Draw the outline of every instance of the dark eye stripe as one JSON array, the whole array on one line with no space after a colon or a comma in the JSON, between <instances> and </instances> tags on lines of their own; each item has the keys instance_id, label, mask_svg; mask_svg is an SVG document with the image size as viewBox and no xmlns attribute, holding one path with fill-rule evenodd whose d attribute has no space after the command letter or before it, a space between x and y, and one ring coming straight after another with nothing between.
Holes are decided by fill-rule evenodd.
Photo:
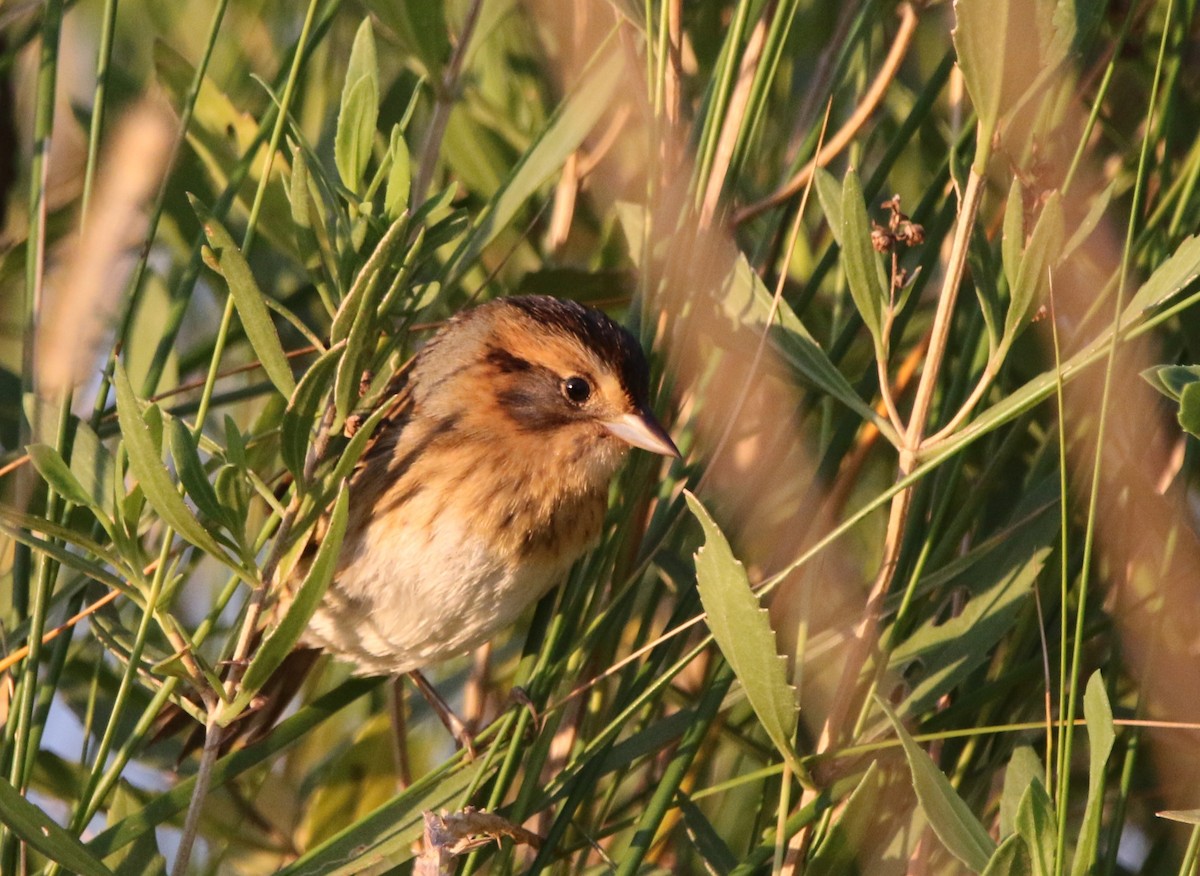
<instances>
[{"instance_id":1,"label":"dark eye stripe","mask_svg":"<svg viewBox=\"0 0 1200 876\"><path fill-rule=\"evenodd\" d=\"M488 349L486 356L486 361L502 373L516 373L528 371L533 367L529 361L501 348L493 346Z\"/></svg>"}]
</instances>

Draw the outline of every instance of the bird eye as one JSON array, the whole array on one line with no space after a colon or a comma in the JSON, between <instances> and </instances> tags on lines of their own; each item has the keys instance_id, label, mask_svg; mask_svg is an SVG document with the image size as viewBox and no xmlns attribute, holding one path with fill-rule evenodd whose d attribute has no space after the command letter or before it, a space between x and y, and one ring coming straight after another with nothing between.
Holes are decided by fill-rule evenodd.
<instances>
[{"instance_id":1,"label":"bird eye","mask_svg":"<svg viewBox=\"0 0 1200 876\"><path fill-rule=\"evenodd\" d=\"M577 376L573 376L564 381L563 386L563 391L568 400L576 404L581 404L587 400L591 394L591 387L589 383L585 378Z\"/></svg>"}]
</instances>

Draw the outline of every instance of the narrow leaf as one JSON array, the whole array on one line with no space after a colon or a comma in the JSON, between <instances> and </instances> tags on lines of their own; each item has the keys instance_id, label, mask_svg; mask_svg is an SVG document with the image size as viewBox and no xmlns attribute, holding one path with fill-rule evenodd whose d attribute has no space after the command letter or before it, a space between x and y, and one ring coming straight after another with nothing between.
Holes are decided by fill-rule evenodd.
<instances>
[{"instance_id":1,"label":"narrow leaf","mask_svg":"<svg viewBox=\"0 0 1200 876\"><path fill-rule=\"evenodd\" d=\"M1157 812L1155 816L1185 824L1200 825L1200 809L1194 809L1190 810L1166 810Z\"/></svg>"},{"instance_id":2,"label":"narrow leaf","mask_svg":"<svg viewBox=\"0 0 1200 876\"><path fill-rule=\"evenodd\" d=\"M1044 784L1044 771L1038 756L1029 745L1020 745L1014 751L1005 771L1003 789L1000 802L1000 834L1002 838L1011 835L1016 829L1016 815L1022 799L1030 786L1036 781Z\"/></svg>"},{"instance_id":3,"label":"narrow leaf","mask_svg":"<svg viewBox=\"0 0 1200 876\"><path fill-rule=\"evenodd\" d=\"M384 207L387 218L393 220L397 219L408 209L411 181L411 156L400 126L396 125L392 129L390 149L391 164L388 175L385 193Z\"/></svg>"},{"instance_id":4,"label":"narrow leaf","mask_svg":"<svg viewBox=\"0 0 1200 876\"><path fill-rule=\"evenodd\" d=\"M817 193L818 199L825 214L828 226L837 244L842 246L842 229L843 219L842 200L843 192L842 187L831 173L821 166L814 170L814 187Z\"/></svg>"},{"instance_id":5,"label":"narrow leaf","mask_svg":"<svg viewBox=\"0 0 1200 876\"><path fill-rule=\"evenodd\" d=\"M192 434L178 419L172 417L167 420L167 429L171 451L180 480L189 496L200 511L212 519L228 526L231 521L230 515L221 505L205 470Z\"/></svg>"},{"instance_id":6,"label":"narrow leaf","mask_svg":"<svg viewBox=\"0 0 1200 876\"><path fill-rule=\"evenodd\" d=\"M1002 240L1002 259L1004 273L1010 292L1016 288L1021 259L1025 246L1024 217L1024 202L1020 179L1014 176L1009 192L1005 211Z\"/></svg>"},{"instance_id":7,"label":"narrow leaf","mask_svg":"<svg viewBox=\"0 0 1200 876\"><path fill-rule=\"evenodd\" d=\"M1104 789L1106 768L1115 738L1112 712L1101 673L1097 669L1088 680L1084 697L1084 714L1088 731L1089 753L1089 770L1088 795L1082 827L1076 846L1072 868L1072 876L1087 876L1097 858L1101 820L1104 807Z\"/></svg>"},{"instance_id":8,"label":"narrow leaf","mask_svg":"<svg viewBox=\"0 0 1200 876\"><path fill-rule=\"evenodd\" d=\"M570 154L576 150L606 110L622 78L620 71L624 62L620 52L609 52L586 76L582 83L565 98L531 146L522 156L505 182L497 191L483 212L471 232L451 257L443 286L452 286L468 268L474 265L478 255L512 219L516 212L552 174L560 168Z\"/></svg>"},{"instance_id":9,"label":"narrow leaf","mask_svg":"<svg viewBox=\"0 0 1200 876\"><path fill-rule=\"evenodd\" d=\"M878 835L879 821L879 808L887 798L883 795L886 776L877 761L873 761L846 802L838 818L831 822L826 836L805 868L805 876L839 876L856 871L863 850L871 838Z\"/></svg>"},{"instance_id":10,"label":"narrow leaf","mask_svg":"<svg viewBox=\"0 0 1200 876\"><path fill-rule=\"evenodd\" d=\"M1145 310L1163 305L1187 286L1200 274L1200 235L1195 235L1184 240L1170 257L1157 268L1135 294L1126 310L1126 319L1130 316L1139 317Z\"/></svg>"},{"instance_id":11,"label":"narrow leaf","mask_svg":"<svg viewBox=\"0 0 1200 876\"><path fill-rule=\"evenodd\" d=\"M289 397L296 386L276 330L264 301L264 297L255 280L247 262L224 226L214 218L205 206L196 197L188 196L203 226L210 247L216 259L216 267L226 281L248 339L270 380L285 397Z\"/></svg>"},{"instance_id":12,"label":"narrow leaf","mask_svg":"<svg viewBox=\"0 0 1200 876\"><path fill-rule=\"evenodd\" d=\"M310 366L301 379L290 399L281 421L280 452L285 465L299 484L303 487L303 472L311 434L321 400L332 384L336 368L342 353L342 348L334 347L327 351Z\"/></svg>"},{"instance_id":13,"label":"narrow leaf","mask_svg":"<svg viewBox=\"0 0 1200 876\"><path fill-rule=\"evenodd\" d=\"M1018 805L1014 827L1029 849L1033 873L1037 876L1053 876L1057 841L1057 827L1054 806L1042 782L1036 779L1027 788Z\"/></svg>"},{"instance_id":14,"label":"narrow leaf","mask_svg":"<svg viewBox=\"0 0 1200 876\"><path fill-rule=\"evenodd\" d=\"M785 660L778 654L774 632L769 625L767 613L751 589L743 566L734 556L727 540L698 499L685 490L686 503L703 527L706 544L696 552L697 586L712 634L736 675L765 731L795 773L805 775L792 750L791 739L795 729L797 708L794 688L788 683Z\"/></svg>"},{"instance_id":15,"label":"narrow leaf","mask_svg":"<svg viewBox=\"0 0 1200 876\"><path fill-rule=\"evenodd\" d=\"M1008 0L954 0L955 26L952 35L959 67L979 120L980 130L978 155L985 156L990 149L991 142L1001 110L1010 11ZM977 172L983 173L986 167L976 166Z\"/></svg>"},{"instance_id":16,"label":"narrow leaf","mask_svg":"<svg viewBox=\"0 0 1200 876\"><path fill-rule=\"evenodd\" d=\"M1032 876L1033 872L1029 852L1021 836L1013 835L999 845L992 856L983 872L983 876Z\"/></svg>"},{"instance_id":17,"label":"narrow leaf","mask_svg":"<svg viewBox=\"0 0 1200 876\"><path fill-rule=\"evenodd\" d=\"M86 849L76 837L66 831L41 809L26 799L6 780L0 778L0 820L19 837L50 860L81 876L112 876L112 872Z\"/></svg>"},{"instance_id":18,"label":"narrow leaf","mask_svg":"<svg viewBox=\"0 0 1200 876\"><path fill-rule=\"evenodd\" d=\"M359 193L366 166L370 157L378 115L378 85L372 78L364 76L354 83L341 107L338 118L334 144L335 154L335 164L344 185L353 192Z\"/></svg>"},{"instance_id":19,"label":"narrow leaf","mask_svg":"<svg viewBox=\"0 0 1200 876\"><path fill-rule=\"evenodd\" d=\"M889 301L886 279L883 275L879 255L872 246L871 229L860 181L855 171L849 170L843 180L842 201L842 230L841 237L843 262L851 295L857 309L873 339L877 350L882 349L882 314Z\"/></svg>"},{"instance_id":20,"label":"narrow leaf","mask_svg":"<svg viewBox=\"0 0 1200 876\"><path fill-rule=\"evenodd\" d=\"M46 483L60 495L72 503L91 509L99 516L103 513L91 495L76 478L70 467L55 448L44 444L33 444L26 448L31 462Z\"/></svg>"},{"instance_id":21,"label":"narrow leaf","mask_svg":"<svg viewBox=\"0 0 1200 876\"><path fill-rule=\"evenodd\" d=\"M932 759L912 738L888 705L877 697L876 701L892 723L902 744L911 771L913 783L921 808L937 836L948 850L974 872L979 873L985 869L996 849L996 844Z\"/></svg>"},{"instance_id":22,"label":"narrow leaf","mask_svg":"<svg viewBox=\"0 0 1200 876\"><path fill-rule=\"evenodd\" d=\"M349 487L344 481L329 518L328 527L321 539L314 560L278 625L269 633L252 659L233 702L223 708L218 720L224 727L242 712L296 645L320 603L336 569L348 517Z\"/></svg>"},{"instance_id":23,"label":"narrow leaf","mask_svg":"<svg viewBox=\"0 0 1200 876\"><path fill-rule=\"evenodd\" d=\"M212 557L230 565L229 559L218 543L199 522L184 502L161 459L160 450L145 422L123 366L118 361L114 374L118 419L130 466L146 498L167 524L188 541ZM155 407L151 405L149 411L155 411Z\"/></svg>"},{"instance_id":24,"label":"narrow leaf","mask_svg":"<svg viewBox=\"0 0 1200 876\"><path fill-rule=\"evenodd\" d=\"M1058 261L1065 261L1084 242L1088 239L1103 217L1107 209L1117 182L1113 181L1093 199L1092 204L1084 218L1079 222L1071 236L1064 246Z\"/></svg>"},{"instance_id":25,"label":"narrow leaf","mask_svg":"<svg viewBox=\"0 0 1200 876\"><path fill-rule=\"evenodd\" d=\"M1049 284L1048 272L1057 260L1061 249L1064 223L1061 198L1056 191L1046 203L1035 227L1028 246L1022 256L1015 283L1010 290L1011 299L1004 329L1005 342L1011 343L1024 320L1033 302L1043 296Z\"/></svg>"}]
</instances>

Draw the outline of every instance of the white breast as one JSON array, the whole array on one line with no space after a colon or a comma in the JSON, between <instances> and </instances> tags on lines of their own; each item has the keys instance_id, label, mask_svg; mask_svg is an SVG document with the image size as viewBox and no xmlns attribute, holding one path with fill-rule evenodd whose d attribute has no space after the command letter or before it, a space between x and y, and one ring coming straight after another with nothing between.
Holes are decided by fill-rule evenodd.
<instances>
[{"instance_id":1,"label":"white breast","mask_svg":"<svg viewBox=\"0 0 1200 876\"><path fill-rule=\"evenodd\" d=\"M339 573L310 624L304 642L356 663L359 674L401 673L459 655L481 644L514 621L529 605L565 576L570 563L551 563L528 558L517 564L504 561L449 514L440 514L429 527L397 526L395 520L373 520L356 543L344 544Z\"/></svg>"}]
</instances>

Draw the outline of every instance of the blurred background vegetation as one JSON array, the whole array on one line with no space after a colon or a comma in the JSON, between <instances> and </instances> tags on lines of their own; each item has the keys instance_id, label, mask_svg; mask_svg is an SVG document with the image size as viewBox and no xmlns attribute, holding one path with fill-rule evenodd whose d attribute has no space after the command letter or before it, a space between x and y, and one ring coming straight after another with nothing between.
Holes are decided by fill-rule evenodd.
<instances>
[{"instance_id":1,"label":"blurred background vegetation","mask_svg":"<svg viewBox=\"0 0 1200 876\"><path fill-rule=\"evenodd\" d=\"M4 587L0 871L106 873L610 872L629 873L1195 873L1199 848L1200 544L1196 535L1196 434L1200 432L1200 62L1195 0L962 0L958 3L627 0L313 0L309 3L10 0L0 8L0 583ZM261 647L247 648L248 605L291 566L369 437L387 379L440 321L476 300L531 291L580 299L621 317L653 352L656 404L686 455L671 466L638 453L613 489L604 543L524 620L482 652L434 669L433 680L480 732L474 761L457 751L422 699L328 660L272 733L236 751L185 752L181 736L155 740L155 717L171 702L211 725L239 715L304 627L297 609Z\"/></svg>"}]
</instances>

